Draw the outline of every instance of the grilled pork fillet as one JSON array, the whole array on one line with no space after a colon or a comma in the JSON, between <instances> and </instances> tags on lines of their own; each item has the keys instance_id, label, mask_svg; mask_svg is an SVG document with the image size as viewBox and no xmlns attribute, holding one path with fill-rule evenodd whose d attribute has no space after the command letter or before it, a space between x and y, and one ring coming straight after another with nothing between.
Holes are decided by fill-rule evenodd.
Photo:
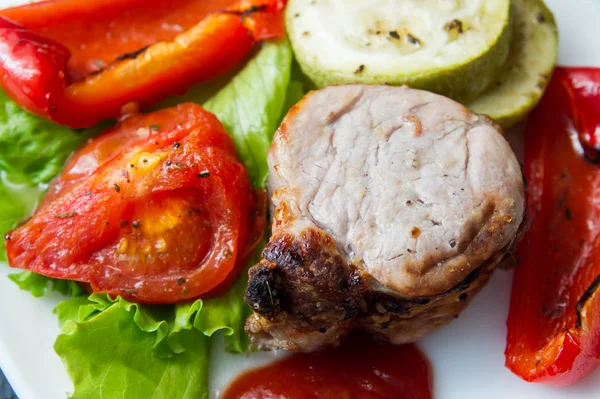
<instances>
[{"instance_id":1,"label":"grilled pork fillet","mask_svg":"<svg viewBox=\"0 0 600 399\"><path fill-rule=\"evenodd\" d=\"M472 297L487 281L494 268L510 259L514 247L524 229L524 185L518 161L499 128L488 118L474 114L450 99L427 92L402 87L351 85L330 87L310 93L291 109L276 134L269 155L269 190L272 196L273 233L259 264L251 268L246 300L256 313L247 320L246 330L258 348L313 351L336 343L353 328L362 328L384 340L399 343L412 342L456 317Z\"/></svg>"}]
</instances>

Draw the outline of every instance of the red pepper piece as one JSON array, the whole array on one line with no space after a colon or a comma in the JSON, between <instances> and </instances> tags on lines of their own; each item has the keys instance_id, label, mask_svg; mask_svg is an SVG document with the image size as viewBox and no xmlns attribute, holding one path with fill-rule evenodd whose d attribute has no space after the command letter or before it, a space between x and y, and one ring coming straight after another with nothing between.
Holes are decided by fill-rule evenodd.
<instances>
[{"instance_id":1,"label":"red pepper piece","mask_svg":"<svg viewBox=\"0 0 600 399\"><path fill-rule=\"evenodd\" d=\"M0 84L11 98L30 112L75 128L92 126L101 120L118 117L126 104L133 102L143 108L153 105L170 95L183 93L192 84L210 79L223 73L241 60L258 40L283 36L282 10L285 3L280 0L248 1L219 0L210 2L186 0L181 2L127 0L76 2L72 0L55 0L2 11L0 17L13 19L0 21Z\"/></svg>"},{"instance_id":2,"label":"red pepper piece","mask_svg":"<svg viewBox=\"0 0 600 399\"><path fill-rule=\"evenodd\" d=\"M69 78L74 81L80 80L87 75L101 70L123 54L131 53L161 41L171 41L179 34L195 25L209 14L218 10L233 9L240 11L248 10L253 6L264 6L263 13L279 15L285 3L280 0L107 0L49 0L22 6L0 10L0 15L22 25L28 30L63 44L72 53L68 65ZM262 26L266 31L272 26L276 31L277 37L282 37L279 25ZM276 18L274 22L283 21L283 18Z\"/></svg>"},{"instance_id":3,"label":"red pepper piece","mask_svg":"<svg viewBox=\"0 0 600 399\"><path fill-rule=\"evenodd\" d=\"M13 22L0 18L0 84L13 99L24 108L29 110L48 109L50 105L58 101L56 95L62 93L66 84L66 78L65 73L67 60L69 59L69 50L61 44L28 31Z\"/></svg>"},{"instance_id":4,"label":"red pepper piece","mask_svg":"<svg viewBox=\"0 0 600 399\"><path fill-rule=\"evenodd\" d=\"M579 132L579 138L586 156L592 162L600 162L600 116L600 77L600 69L592 68L577 68L569 70L565 77L564 85L571 101L571 113L576 130Z\"/></svg>"},{"instance_id":5,"label":"red pepper piece","mask_svg":"<svg viewBox=\"0 0 600 399\"><path fill-rule=\"evenodd\" d=\"M586 143L593 143L600 118L600 112L590 113L593 104L599 104L600 97L598 91L583 88L597 87L600 82L600 70L587 68L558 68L540 104L530 116L525 138L525 174L528 181L528 213L531 220L531 228L519 248L521 263L515 271L508 322L506 366L525 380L562 385L573 383L588 374L600 364L600 201L600 168L589 161L584 150Z\"/></svg>"}]
</instances>

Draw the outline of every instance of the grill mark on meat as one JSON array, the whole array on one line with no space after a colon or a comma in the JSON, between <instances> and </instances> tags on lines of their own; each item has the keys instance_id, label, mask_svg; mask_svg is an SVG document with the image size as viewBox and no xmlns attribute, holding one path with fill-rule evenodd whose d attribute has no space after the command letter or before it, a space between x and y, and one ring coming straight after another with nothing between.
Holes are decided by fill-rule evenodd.
<instances>
[{"instance_id":1,"label":"grill mark on meat","mask_svg":"<svg viewBox=\"0 0 600 399\"><path fill-rule=\"evenodd\" d=\"M465 134L466 135L468 131L467 128L472 126L472 124L462 121L458 121L462 123L461 124L452 130L449 131L445 133L439 138L438 142L443 142L443 139L455 133L460 129L464 129L463 134Z\"/></svg>"},{"instance_id":2,"label":"grill mark on meat","mask_svg":"<svg viewBox=\"0 0 600 399\"><path fill-rule=\"evenodd\" d=\"M417 105L410 108L409 109L409 113L414 113L424 108L432 103L432 101L428 101Z\"/></svg>"},{"instance_id":3,"label":"grill mark on meat","mask_svg":"<svg viewBox=\"0 0 600 399\"><path fill-rule=\"evenodd\" d=\"M346 98L345 104L336 110L329 111L323 121L325 125L326 124L332 124L336 122L342 115L348 114L351 109L360 101L363 92L361 88L357 93L350 94L350 98Z\"/></svg>"}]
</instances>

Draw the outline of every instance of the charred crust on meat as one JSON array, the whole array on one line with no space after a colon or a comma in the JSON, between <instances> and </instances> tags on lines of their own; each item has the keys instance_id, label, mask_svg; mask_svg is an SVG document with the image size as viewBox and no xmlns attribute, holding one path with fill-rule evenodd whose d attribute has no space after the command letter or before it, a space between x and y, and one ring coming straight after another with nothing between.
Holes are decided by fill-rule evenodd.
<instances>
[{"instance_id":1,"label":"charred crust on meat","mask_svg":"<svg viewBox=\"0 0 600 399\"><path fill-rule=\"evenodd\" d=\"M320 314L327 314L339 321L351 319L358 313L357 306L348 294L348 287L344 270L343 259L335 249L332 238L316 230L310 229L303 232L300 237L284 234L271 241L263 252L263 261L250 269L250 279L246 293L246 301L258 314L272 320L281 312L285 313L309 324L316 320ZM322 327L315 327L315 331Z\"/></svg>"},{"instance_id":2,"label":"charred crust on meat","mask_svg":"<svg viewBox=\"0 0 600 399\"><path fill-rule=\"evenodd\" d=\"M339 321L345 321L351 319L356 316L360 314L360 310L358 306L357 307L357 302L355 298L349 297L341 302L341 307L344 311L344 317Z\"/></svg>"},{"instance_id":3,"label":"charred crust on meat","mask_svg":"<svg viewBox=\"0 0 600 399\"><path fill-rule=\"evenodd\" d=\"M256 312L260 313L264 318L272 319L281 311L277 288L277 284L275 283L274 268L264 263L261 263L250 269L249 276L249 281L245 296L246 301L251 308Z\"/></svg>"}]
</instances>

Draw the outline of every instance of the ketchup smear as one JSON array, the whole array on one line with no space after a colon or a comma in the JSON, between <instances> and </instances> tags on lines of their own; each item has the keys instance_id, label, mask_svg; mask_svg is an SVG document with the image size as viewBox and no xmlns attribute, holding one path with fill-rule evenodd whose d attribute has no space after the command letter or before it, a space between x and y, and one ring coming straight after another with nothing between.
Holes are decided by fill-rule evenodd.
<instances>
[{"instance_id":1,"label":"ketchup smear","mask_svg":"<svg viewBox=\"0 0 600 399\"><path fill-rule=\"evenodd\" d=\"M360 334L347 339L340 347L320 353L306 354L297 354L261 368L255 369L238 376L223 394L222 399L376 399L431 399L431 375L428 361L415 345L386 345L374 343L368 336Z\"/></svg>"}]
</instances>

